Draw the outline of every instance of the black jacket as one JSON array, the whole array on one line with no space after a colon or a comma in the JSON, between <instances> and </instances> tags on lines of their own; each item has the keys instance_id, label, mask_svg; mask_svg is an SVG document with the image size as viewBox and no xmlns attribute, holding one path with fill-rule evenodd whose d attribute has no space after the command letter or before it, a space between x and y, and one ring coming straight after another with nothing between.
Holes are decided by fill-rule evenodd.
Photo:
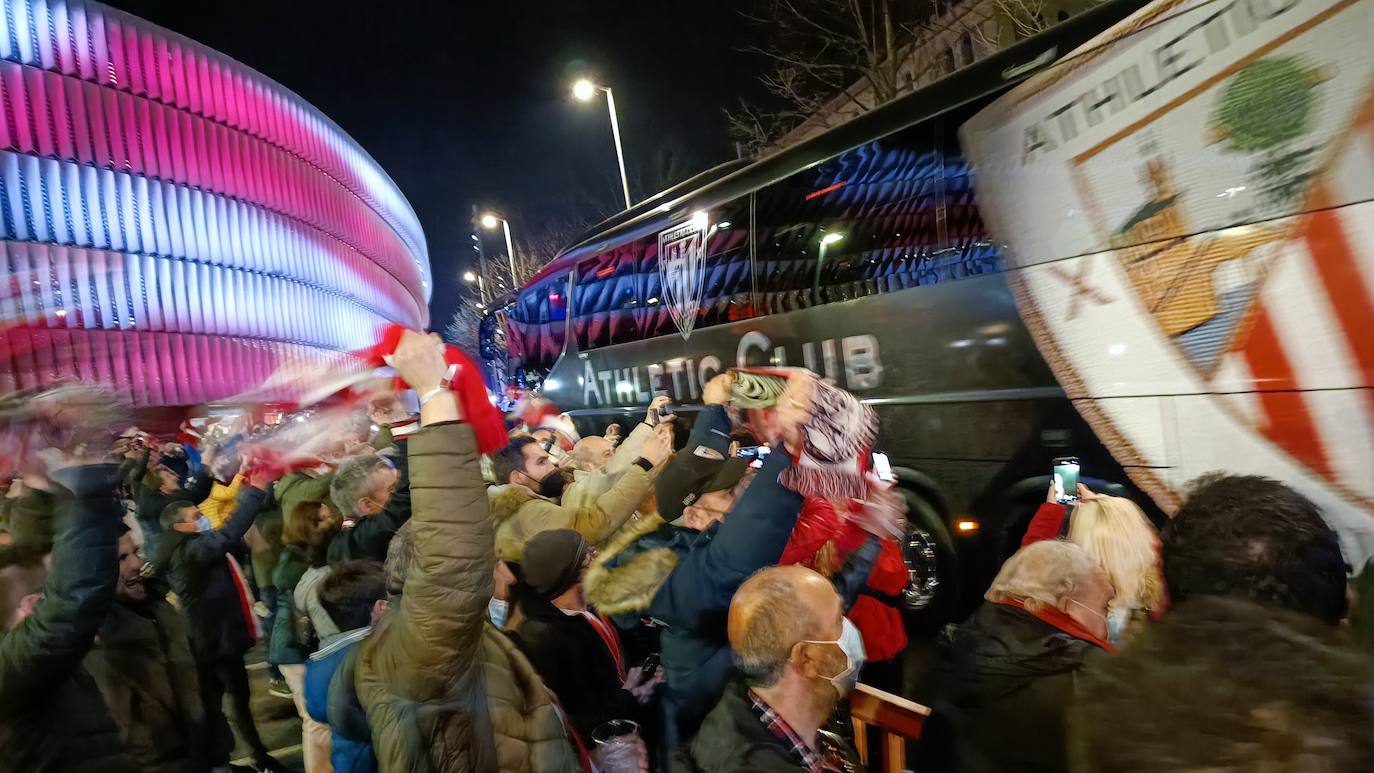
<instances>
[{"instance_id":1,"label":"black jacket","mask_svg":"<svg viewBox=\"0 0 1374 773\"><path fill-rule=\"evenodd\" d=\"M948 628L941 638L927 683L932 693L922 696L932 707L933 713L923 726L920 771L1011 771L1042 772L1066 770L1066 714L1074 693L1075 676L1089 654L1100 651L1096 645L1073 637L1017 607L985 602L963 625Z\"/></svg>"},{"instance_id":2,"label":"black jacket","mask_svg":"<svg viewBox=\"0 0 1374 773\"><path fill-rule=\"evenodd\" d=\"M187 501L197 504L205 500L209 495L213 481L208 474L193 474L179 480L179 487L170 494L163 494L160 489L144 485L143 480L149 468L149 458L147 454L122 464L118 471L122 479L131 488L140 527L143 532L145 556L158 555L158 548L163 532L160 521L161 515L166 506L176 501Z\"/></svg>"},{"instance_id":3,"label":"black jacket","mask_svg":"<svg viewBox=\"0 0 1374 773\"><path fill-rule=\"evenodd\" d=\"M236 511L221 529L201 533L165 532L158 550L157 568L178 596L189 621L193 655L200 662L241 655L253 646L257 638L248 627L238 589L234 581L226 554L240 547L243 536L251 526L267 497L263 490L245 486L240 491Z\"/></svg>"},{"instance_id":4,"label":"black jacket","mask_svg":"<svg viewBox=\"0 0 1374 773\"><path fill-rule=\"evenodd\" d=\"M624 689L613 658L603 639L590 622L580 615L567 615L550 603L527 594L520 603L526 617L519 629L519 642L535 668L558 699L573 725L590 747L590 734L599 724L612 719L638 719L641 710L636 697Z\"/></svg>"},{"instance_id":5,"label":"black jacket","mask_svg":"<svg viewBox=\"0 0 1374 773\"><path fill-rule=\"evenodd\" d=\"M138 768L122 747L120 734L93 680L81 665L112 602L118 573L115 545L123 511L112 495L116 469L114 465L97 465L64 471L59 481L66 489L56 498L56 538L43 598L30 616L13 629L0 635L0 768L28 773L131 773Z\"/></svg>"},{"instance_id":6,"label":"black jacket","mask_svg":"<svg viewBox=\"0 0 1374 773\"><path fill-rule=\"evenodd\" d=\"M729 685L717 704L704 719L696 736L689 744L677 750L670 769L675 773L793 773L808 770L795 757L788 745L761 723L754 713L744 683L736 681Z\"/></svg>"},{"instance_id":7,"label":"black jacket","mask_svg":"<svg viewBox=\"0 0 1374 773\"><path fill-rule=\"evenodd\" d=\"M204 709L200 694L197 669L191 655L186 618L163 599L150 593L147 601L139 604L113 603L94 647L85 659L85 665L96 682L122 734L125 747L147 773L183 773L208 769Z\"/></svg>"},{"instance_id":8,"label":"black jacket","mask_svg":"<svg viewBox=\"0 0 1374 773\"><path fill-rule=\"evenodd\" d=\"M408 442L404 439L396 442L399 453L392 458L398 472L398 479L392 495L383 511L376 515L360 519L351 529L341 531L332 538L327 549L327 558L330 565L353 560L368 560L385 562L387 550L392 537L411 518L411 498L409 476Z\"/></svg>"}]
</instances>

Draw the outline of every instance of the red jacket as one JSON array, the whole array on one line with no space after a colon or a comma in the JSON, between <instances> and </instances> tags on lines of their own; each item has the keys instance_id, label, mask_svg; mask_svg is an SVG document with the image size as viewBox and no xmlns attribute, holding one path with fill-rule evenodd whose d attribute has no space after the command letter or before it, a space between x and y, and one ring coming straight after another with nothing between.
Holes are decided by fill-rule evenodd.
<instances>
[{"instance_id":1,"label":"red jacket","mask_svg":"<svg viewBox=\"0 0 1374 773\"><path fill-rule=\"evenodd\" d=\"M1063 526L1068 510L1063 504L1045 502L1041 504L1029 525L1021 543L1022 548L1039 541L1055 539L1062 533Z\"/></svg>"},{"instance_id":2,"label":"red jacket","mask_svg":"<svg viewBox=\"0 0 1374 773\"><path fill-rule=\"evenodd\" d=\"M863 544L869 535L859 527L841 518L829 501L821 498L807 498L789 541L779 561L780 565L801 564L828 575L839 569L847 555ZM861 634L868 659L872 661L889 660L902 651L908 643L900 611L871 596L861 594L846 615ZM900 594L908 581L908 573L897 543L889 539L884 541L867 580L868 587L879 593L893 595ZM834 544L834 556L829 567L818 567L819 553L832 540Z\"/></svg>"}]
</instances>

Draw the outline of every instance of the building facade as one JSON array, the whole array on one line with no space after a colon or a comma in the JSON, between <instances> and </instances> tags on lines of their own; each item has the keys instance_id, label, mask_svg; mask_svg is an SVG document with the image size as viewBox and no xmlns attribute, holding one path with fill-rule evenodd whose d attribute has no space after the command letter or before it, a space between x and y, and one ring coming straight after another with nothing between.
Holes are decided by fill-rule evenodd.
<instances>
[{"instance_id":1,"label":"building facade","mask_svg":"<svg viewBox=\"0 0 1374 773\"><path fill-rule=\"evenodd\" d=\"M28 389L69 380L106 383L138 406L174 406L216 401L256 390L259 399L291 399L290 388L257 389L285 366L316 368L374 342L378 329L389 321L424 327L431 282L426 243L414 211L388 176L354 140L300 97L241 63L160 27L99 4L74 0L0 0L0 272L0 390Z\"/></svg>"}]
</instances>

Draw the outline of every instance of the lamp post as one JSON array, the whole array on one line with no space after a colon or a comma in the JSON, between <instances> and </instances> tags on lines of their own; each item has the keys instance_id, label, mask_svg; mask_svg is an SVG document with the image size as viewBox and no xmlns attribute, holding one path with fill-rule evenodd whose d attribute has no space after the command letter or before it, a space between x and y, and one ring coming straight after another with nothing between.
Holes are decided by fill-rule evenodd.
<instances>
[{"instance_id":1,"label":"lamp post","mask_svg":"<svg viewBox=\"0 0 1374 773\"><path fill-rule=\"evenodd\" d=\"M494 230L499 223L503 229L512 282L512 291L517 287L519 280L516 273L512 236L509 221L505 218L489 212L481 216L481 225L488 230Z\"/></svg>"},{"instance_id":2,"label":"lamp post","mask_svg":"<svg viewBox=\"0 0 1374 773\"><path fill-rule=\"evenodd\" d=\"M463 281L470 283L476 282L478 287L480 305L485 306L487 299L485 291L483 276L479 273L475 273L472 271L466 271L462 276Z\"/></svg>"},{"instance_id":3,"label":"lamp post","mask_svg":"<svg viewBox=\"0 0 1374 773\"><path fill-rule=\"evenodd\" d=\"M594 98L597 91L603 92L606 96L611 125L616 152L626 209L630 209L632 205L628 184L625 162L619 129L616 109L612 90L608 87L598 85L587 79L580 79L573 84L573 96L580 101L587 102Z\"/></svg>"},{"instance_id":4,"label":"lamp post","mask_svg":"<svg viewBox=\"0 0 1374 773\"><path fill-rule=\"evenodd\" d=\"M818 306L821 303L820 292L820 285L822 270L826 255L829 246L844 239L844 235L840 233L832 232L823 235L819 241L819 245L818 260L816 266L815 280L813 289L814 301Z\"/></svg>"}]
</instances>

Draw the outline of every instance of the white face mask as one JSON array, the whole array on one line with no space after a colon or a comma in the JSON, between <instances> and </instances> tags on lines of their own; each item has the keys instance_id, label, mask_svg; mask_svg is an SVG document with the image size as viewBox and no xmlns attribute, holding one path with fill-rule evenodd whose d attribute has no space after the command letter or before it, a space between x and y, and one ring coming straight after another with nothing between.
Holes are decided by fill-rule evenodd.
<instances>
[{"instance_id":1,"label":"white face mask","mask_svg":"<svg viewBox=\"0 0 1374 773\"><path fill-rule=\"evenodd\" d=\"M509 602L501 599L493 598L489 601L488 608L488 615L489 619L494 626L498 628L502 628L507 620L509 611Z\"/></svg>"},{"instance_id":2,"label":"white face mask","mask_svg":"<svg viewBox=\"0 0 1374 773\"><path fill-rule=\"evenodd\" d=\"M847 617L842 620L842 632L839 639L831 641L816 641L808 640L803 643L818 644L833 644L839 647L846 657L847 667L836 675L827 678L841 697L847 695L857 682L858 672L866 660L866 654L860 633Z\"/></svg>"}]
</instances>

